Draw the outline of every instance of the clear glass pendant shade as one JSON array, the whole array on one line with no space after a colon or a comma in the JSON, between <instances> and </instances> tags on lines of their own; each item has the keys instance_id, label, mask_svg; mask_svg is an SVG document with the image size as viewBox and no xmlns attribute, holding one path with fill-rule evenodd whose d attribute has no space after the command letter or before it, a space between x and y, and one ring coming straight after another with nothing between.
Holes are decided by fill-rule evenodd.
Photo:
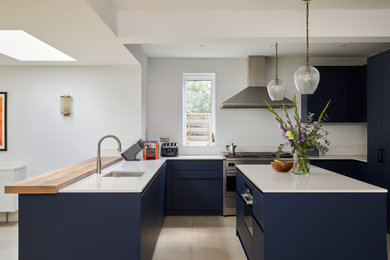
<instances>
[{"instance_id":1,"label":"clear glass pendant shade","mask_svg":"<svg viewBox=\"0 0 390 260\"><path fill-rule=\"evenodd\" d=\"M310 65L303 65L295 72L294 77L295 85L298 92L302 94L314 94L318 86L320 79L320 74L318 70L314 67Z\"/></svg>"},{"instance_id":2,"label":"clear glass pendant shade","mask_svg":"<svg viewBox=\"0 0 390 260\"><path fill-rule=\"evenodd\" d=\"M271 100L276 101L283 100L287 89L286 84L283 80L278 79L274 79L269 82L267 87L268 95L270 96Z\"/></svg>"}]
</instances>

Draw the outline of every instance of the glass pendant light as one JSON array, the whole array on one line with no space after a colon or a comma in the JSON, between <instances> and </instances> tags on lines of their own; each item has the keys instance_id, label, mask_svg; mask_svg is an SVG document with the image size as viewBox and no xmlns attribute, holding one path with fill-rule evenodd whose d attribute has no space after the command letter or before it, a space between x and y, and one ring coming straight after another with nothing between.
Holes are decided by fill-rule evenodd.
<instances>
[{"instance_id":1,"label":"glass pendant light","mask_svg":"<svg viewBox=\"0 0 390 260\"><path fill-rule=\"evenodd\" d=\"M275 44L276 54L276 62L275 60L276 68L275 79L271 80L268 84L267 89L269 97L274 101L279 101L284 99L286 92L286 83L278 78L278 43Z\"/></svg>"},{"instance_id":2,"label":"glass pendant light","mask_svg":"<svg viewBox=\"0 0 390 260\"><path fill-rule=\"evenodd\" d=\"M302 66L295 72L294 76L295 86L299 93L304 94L313 94L316 90L320 80L320 75L318 70L314 67L310 65L309 60L309 6L310 0L303 0L306 4L306 64Z\"/></svg>"}]
</instances>

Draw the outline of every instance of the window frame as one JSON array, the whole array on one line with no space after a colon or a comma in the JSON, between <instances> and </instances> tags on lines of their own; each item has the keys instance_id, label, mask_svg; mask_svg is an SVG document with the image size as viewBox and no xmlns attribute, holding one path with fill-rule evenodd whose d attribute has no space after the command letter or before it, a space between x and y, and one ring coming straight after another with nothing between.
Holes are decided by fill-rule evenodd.
<instances>
[{"instance_id":1,"label":"window frame","mask_svg":"<svg viewBox=\"0 0 390 260\"><path fill-rule=\"evenodd\" d=\"M187 143L186 137L187 131L187 126L186 103L186 81L202 80L211 82L211 97L210 95L211 103L211 112L210 114L211 118L210 122L211 132L216 135L215 129L216 113L216 78L215 73L183 73L182 78L182 146L209 146L213 144L212 140L208 141L194 141Z\"/></svg>"}]
</instances>

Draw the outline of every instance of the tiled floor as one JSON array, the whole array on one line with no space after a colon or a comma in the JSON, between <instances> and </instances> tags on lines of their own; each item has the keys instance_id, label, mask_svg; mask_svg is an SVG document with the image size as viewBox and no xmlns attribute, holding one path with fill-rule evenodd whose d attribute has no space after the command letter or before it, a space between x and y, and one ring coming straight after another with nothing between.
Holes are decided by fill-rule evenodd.
<instances>
[{"instance_id":1,"label":"tiled floor","mask_svg":"<svg viewBox=\"0 0 390 260\"><path fill-rule=\"evenodd\" d=\"M184 260L201 260L216 259L226 260L233 259L235 260L246 259L238 239L235 235L235 217L198 216L178 217L169 216L165 218L164 226L161 232L153 258L153 260L163 260L167 259ZM0 222L0 260L17 260L17 240L18 226L17 222L9 222L11 223ZM387 235L387 239L388 255L390 255L390 235Z\"/></svg>"},{"instance_id":2,"label":"tiled floor","mask_svg":"<svg viewBox=\"0 0 390 260\"><path fill-rule=\"evenodd\" d=\"M184 260L205 260L209 259L234 260L246 259L246 258L236 234L235 227L235 217L197 216L189 216L181 217L169 216L165 218L164 226L159 237L154 255L153 260L163 260L167 259Z\"/></svg>"}]
</instances>

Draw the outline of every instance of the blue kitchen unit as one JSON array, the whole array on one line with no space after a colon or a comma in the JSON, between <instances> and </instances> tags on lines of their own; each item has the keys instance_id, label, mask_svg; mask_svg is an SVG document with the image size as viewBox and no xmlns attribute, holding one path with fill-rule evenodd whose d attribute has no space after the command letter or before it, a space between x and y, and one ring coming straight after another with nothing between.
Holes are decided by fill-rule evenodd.
<instances>
[{"instance_id":1,"label":"blue kitchen unit","mask_svg":"<svg viewBox=\"0 0 390 260\"><path fill-rule=\"evenodd\" d=\"M88 259L101 260L113 259L118 260L122 259L131 260L148 260L152 258L156 243L163 224L165 212L166 164L163 164L142 192L93 192L46 194L19 194L19 260L51 260L55 259L62 260L84 260Z\"/></svg>"},{"instance_id":2,"label":"blue kitchen unit","mask_svg":"<svg viewBox=\"0 0 390 260\"><path fill-rule=\"evenodd\" d=\"M336 173L369 183L368 172L368 166L366 162L351 159L345 160L347 159L342 159L338 160L334 159L311 159L310 162L311 164Z\"/></svg>"},{"instance_id":3,"label":"blue kitchen unit","mask_svg":"<svg viewBox=\"0 0 390 260\"><path fill-rule=\"evenodd\" d=\"M167 215L222 215L223 205L223 160L169 160L167 168L167 192L166 199Z\"/></svg>"},{"instance_id":4,"label":"blue kitchen unit","mask_svg":"<svg viewBox=\"0 0 390 260\"><path fill-rule=\"evenodd\" d=\"M354 259L366 260L370 259L381 260L387 260L386 239L386 190L366 183L362 182L316 167L312 167L310 176L300 176L287 173L277 173L268 165L239 165L237 173L237 232L248 259L252 260L322 260L337 259L341 260Z\"/></svg>"},{"instance_id":5,"label":"blue kitchen unit","mask_svg":"<svg viewBox=\"0 0 390 260\"><path fill-rule=\"evenodd\" d=\"M302 95L301 102L302 119L305 123L307 120L307 116L309 112L316 114L315 118L320 115L320 114L327 102L331 99L331 104L327 109L326 113L329 118L328 122L365 122L367 117L366 86L366 66L316 66L320 73L321 79L315 93L310 95Z\"/></svg>"}]
</instances>

